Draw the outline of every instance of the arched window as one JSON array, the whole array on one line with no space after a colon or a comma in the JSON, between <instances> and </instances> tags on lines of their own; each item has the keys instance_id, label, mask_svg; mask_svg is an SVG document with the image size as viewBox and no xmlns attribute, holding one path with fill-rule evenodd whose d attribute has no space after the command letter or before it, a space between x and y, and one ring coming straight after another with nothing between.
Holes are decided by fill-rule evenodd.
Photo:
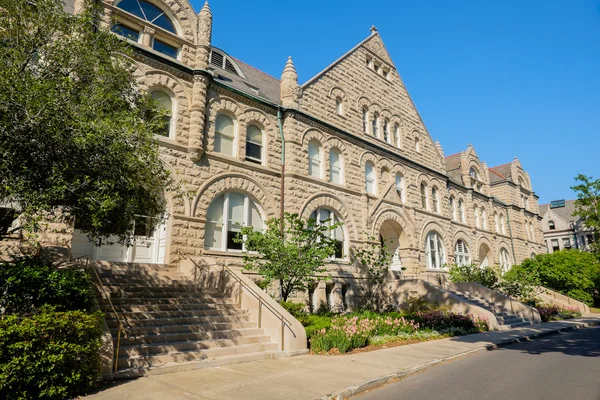
<instances>
[{"instance_id":1,"label":"arched window","mask_svg":"<svg viewBox=\"0 0 600 400\"><path fill-rule=\"evenodd\" d=\"M322 162L321 147L316 141L311 141L308 145L308 158L309 156L308 172L309 176L317 178L322 178L323 175L322 170Z\"/></svg>"},{"instance_id":2,"label":"arched window","mask_svg":"<svg viewBox=\"0 0 600 400\"><path fill-rule=\"evenodd\" d=\"M395 177L395 184L396 190L399 196L402 203L406 202L405 201L405 185L404 180L401 174L397 173Z\"/></svg>"},{"instance_id":3,"label":"arched window","mask_svg":"<svg viewBox=\"0 0 600 400\"><path fill-rule=\"evenodd\" d=\"M374 194L376 194L376 188L375 175L374 166L371 162L367 162L365 166L366 185L366 189L367 193Z\"/></svg>"},{"instance_id":4,"label":"arched window","mask_svg":"<svg viewBox=\"0 0 600 400\"><path fill-rule=\"evenodd\" d=\"M232 118L224 114L219 114L216 119L216 124L215 122L216 130L214 148L216 152L222 153L231 156L236 156L236 150L235 142L236 134L236 126Z\"/></svg>"},{"instance_id":5,"label":"arched window","mask_svg":"<svg viewBox=\"0 0 600 400\"><path fill-rule=\"evenodd\" d=\"M172 138L175 136L175 130L174 117L176 108L175 103L172 98L169 94L162 90L153 90L151 93L151 97L157 102L160 108L166 112L165 118L164 127L161 133L161 136Z\"/></svg>"},{"instance_id":6,"label":"arched window","mask_svg":"<svg viewBox=\"0 0 600 400\"><path fill-rule=\"evenodd\" d=\"M498 213L495 213L494 216L495 231L496 233L500 233L500 230L499 217Z\"/></svg>"},{"instance_id":7,"label":"arched window","mask_svg":"<svg viewBox=\"0 0 600 400\"><path fill-rule=\"evenodd\" d=\"M480 228L480 217L479 210L477 206L474 207L475 224L476 228Z\"/></svg>"},{"instance_id":8,"label":"arched window","mask_svg":"<svg viewBox=\"0 0 600 400\"><path fill-rule=\"evenodd\" d=\"M487 215L486 210L482 208L481 211L481 215L482 229L483 229L487 230L488 226L487 225Z\"/></svg>"},{"instance_id":9,"label":"arched window","mask_svg":"<svg viewBox=\"0 0 600 400\"><path fill-rule=\"evenodd\" d=\"M368 110L365 108L363 108L362 111L362 115L363 131L364 133L368 133Z\"/></svg>"},{"instance_id":10,"label":"arched window","mask_svg":"<svg viewBox=\"0 0 600 400\"><path fill-rule=\"evenodd\" d=\"M458 204L458 209L459 219L462 223L466 223L465 218L464 206L463 201L459 199Z\"/></svg>"},{"instance_id":11,"label":"arched window","mask_svg":"<svg viewBox=\"0 0 600 400\"><path fill-rule=\"evenodd\" d=\"M331 226L337 223L343 223L337 214L329 209L320 208L312 212L309 218L315 220L319 224L326 224L327 226ZM334 259L342 259L346 258L347 249L346 248L346 244L343 227L341 225L330 231L331 238L335 240L336 244Z\"/></svg>"},{"instance_id":12,"label":"arched window","mask_svg":"<svg viewBox=\"0 0 600 400\"><path fill-rule=\"evenodd\" d=\"M449 201L449 203L451 215L452 220L456 220L457 216L457 212L455 200L453 196L450 196Z\"/></svg>"},{"instance_id":13,"label":"arched window","mask_svg":"<svg viewBox=\"0 0 600 400\"><path fill-rule=\"evenodd\" d=\"M455 259L455 263L462 266L468 265L471 263L470 254L468 248L466 244L463 240L458 240L455 245L454 253Z\"/></svg>"},{"instance_id":14,"label":"arched window","mask_svg":"<svg viewBox=\"0 0 600 400\"><path fill-rule=\"evenodd\" d=\"M245 194L237 192L225 192L213 200L208 209L207 213L205 235L205 248L215 250L244 250L242 244L235 241L243 226L252 226L256 230L262 231L264 228L263 215L259 205Z\"/></svg>"},{"instance_id":15,"label":"arched window","mask_svg":"<svg viewBox=\"0 0 600 400\"><path fill-rule=\"evenodd\" d=\"M530 255L530 258L533 258L531 259L535 258L536 255L533 251Z\"/></svg>"},{"instance_id":16,"label":"arched window","mask_svg":"<svg viewBox=\"0 0 600 400\"><path fill-rule=\"evenodd\" d=\"M511 263L510 258L508 251L504 248L502 248L499 253L499 263L502 270L504 272L508 271L511 267Z\"/></svg>"},{"instance_id":17,"label":"arched window","mask_svg":"<svg viewBox=\"0 0 600 400\"><path fill-rule=\"evenodd\" d=\"M428 201L427 196L427 187L425 183L421 183L420 188L421 203L421 207L424 209L425 209L429 208L427 206Z\"/></svg>"},{"instance_id":18,"label":"arched window","mask_svg":"<svg viewBox=\"0 0 600 400\"><path fill-rule=\"evenodd\" d=\"M415 138L415 148L416 152L420 152L420 142L419 138Z\"/></svg>"},{"instance_id":19,"label":"arched window","mask_svg":"<svg viewBox=\"0 0 600 400\"><path fill-rule=\"evenodd\" d=\"M401 139L399 126L397 125L398 124L394 125L394 145L396 145L399 149L401 146Z\"/></svg>"},{"instance_id":20,"label":"arched window","mask_svg":"<svg viewBox=\"0 0 600 400\"><path fill-rule=\"evenodd\" d=\"M550 230L554 230L556 229L555 224L556 223L552 220L549 220L548 222L548 226Z\"/></svg>"},{"instance_id":21,"label":"arched window","mask_svg":"<svg viewBox=\"0 0 600 400\"><path fill-rule=\"evenodd\" d=\"M341 97L336 97L336 113L339 115L343 115L343 101Z\"/></svg>"},{"instance_id":22,"label":"arched window","mask_svg":"<svg viewBox=\"0 0 600 400\"><path fill-rule=\"evenodd\" d=\"M534 231L533 224L530 222L528 226L530 234L530 240L533 241L535 240L534 235Z\"/></svg>"},{"instance_id":23,"label":"arched window","mask_svg":"<svg viewBox=\"0 0 600 400\"><path fill-rule=\"evenodd\" d=\"M330 182L337 184L342 184L343 180L343 165L341 153L338 149L334 148L330 150L329 158L330 172Z\"/></svg>"},{"instance_id":24,"label":"arched window","mask_svg":"<svg viewBox=\"0 0 600 400\"><path fill-rule=\"evenodd\" d=\"M501 228L501 232L504 236L506 233L506 225L505 216L503 215L501 215L500 220Z\"/></svg>"},{"instance_id":25,"label":"arched window","mask_svg":"<svg viewBox=\"0 0 600 400\"><path fill-rule=\"evenodd\" d=\"M438 192L436 187L433 187L431 192L432 202L433 212L440 213L439 206Z\"/></svg>"},{"instance_id":26,"label":"arched window","mask_svg":"<svg viewBox=\"0 0 600 400\"><path fill-rule=\"evenodd\" d=\"M385 141L390 144L391 144L391 137L389 131L389 122L386 120L384 120L383 130L384 140Z\"/></svg>"},{"instance_id":27,"label":"arched window","mask_svg":"<svg viewBox=\"0 0 600 400\"><path fill-rule=\"evenodd\" d=\"M474 179L479 180L479 175L476 169L472 167L471 167L469 171L469 176Z\"/></svg>"},{"instance_id":28,"label":"arched window","mask_svg":"<svg viewBox=\"0 0 600 400\"><path fill-rule=\"evenodd\" d=\"M254 125L248 125L247 131L246 142L246 160L255 163L262 164L263 160L263 135L261 130L258 126Z\"/></svg>"},{"instance_id":29,"label":"arched window","mask_svg":"<svg viewBox=\"0 0 600 400\"><path fill-rule=\"evenodd\" d=\"M432 231L426 236L425 250L427 262L427 268L434 269L441 269L446 261L443 243L441 237L437 232Z\"/></svg>"},{"instance_id":30,"label":"arched window","mask_svg":"<svg viewBox=\"0 0 600 400\"><path fill-rule=\"evenodd\" d=\"M379 138L379 117L378 113L374 113L372 123L372 133L375 137Z\"/></svg>"}]
</instances>

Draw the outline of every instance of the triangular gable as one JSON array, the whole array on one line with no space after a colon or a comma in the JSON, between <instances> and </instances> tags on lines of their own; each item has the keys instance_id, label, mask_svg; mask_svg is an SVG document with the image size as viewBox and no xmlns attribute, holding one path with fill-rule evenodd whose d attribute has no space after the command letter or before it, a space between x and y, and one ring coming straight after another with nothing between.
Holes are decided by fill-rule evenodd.
<instances>
[{"instance_id":1,"label":"triangular gable","mask_svg":"<svg viewBox=\"0 0 600 400\"><path fill-rule=\"evenodd\" d=\"M395 67L391 58L379 34L376 33L368 38L363 42L364 47L365 47L371 51L376 55L383 61Z\"/></svg>"}]
</instances>

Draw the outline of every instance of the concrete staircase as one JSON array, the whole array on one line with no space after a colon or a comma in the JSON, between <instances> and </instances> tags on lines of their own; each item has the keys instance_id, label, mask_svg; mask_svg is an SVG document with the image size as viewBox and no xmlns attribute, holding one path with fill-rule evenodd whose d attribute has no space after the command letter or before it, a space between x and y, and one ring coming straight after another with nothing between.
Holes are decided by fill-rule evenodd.
<instances>
[{"instance_id":1,"label":"concrete staircase","mask_svg":"<svg viewBox=\"0 0 600 400\"><path fill-rule=\"evenodd\" d=\"M96 266L105 289L109 294L116 311L123 324L126 335L121 337L118 361L118 368L122 374L139 375L177 371L188 369L273 358L277 354L278 347L257 323L251 320L248 311L241 308L228 294L212 289L199 288L169 266L152 264L121 263L96 261ZM101 306L113 338L113 344L117 348L118 319L108 301L101 299Z\"/></svg>"},{"instance_id":2,"label":"concrete staircase","mask_svg":"<svg viewBox=\"0 0 600 400\"><path fill-rule=\"evenodd\" d=\"M452 292L473 304L492 312L495 316L498 322L499 330L507 330L518 327L535 324L536 323L529 318L524 318L511 313L498 311L499 310L493 302L469 292L463 291L451 290Z\"/></svg>"}]
</instances>

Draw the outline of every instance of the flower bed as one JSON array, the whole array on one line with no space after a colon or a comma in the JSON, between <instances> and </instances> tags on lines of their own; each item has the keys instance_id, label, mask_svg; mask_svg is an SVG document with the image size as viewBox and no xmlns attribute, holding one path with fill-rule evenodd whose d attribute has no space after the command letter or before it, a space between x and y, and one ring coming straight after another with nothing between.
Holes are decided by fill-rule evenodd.
<instances>
[{"instance_id":1,"label":"flower bed","mask_svg":"<svg viewBox=\"0 0 600 400\"><path fill-rule=\"evenodd\" d=\"M580 310L576 307L572 307L568 306L564 307L561 307L557 305L541 305L536 307L538 311L543 322L555 321L567 319L577 318L581 316Z\"/></svg>"},{"instance_id":2,"label":"flower bed","mask_svg":"<svg viewBox=\"0 0 600 400\"><path fill-rule=\"evenodd\" d=\"M319 329L315 329L313 325L306 325L310 348L314 353L325 353L336 348L341 354L352 350L370 345L379 345L392 342L411 341L409 342L432 340L451 336L488 331L488 325L486 320L475 317L440 311L431 311L429 312L422 312L409 316L397 312L393 313L378 314L371 312L366 312L333 317L319 316L317 321L323 326ZM330 326L325 322L329 318Z\"/></svg>"}]
</instances>

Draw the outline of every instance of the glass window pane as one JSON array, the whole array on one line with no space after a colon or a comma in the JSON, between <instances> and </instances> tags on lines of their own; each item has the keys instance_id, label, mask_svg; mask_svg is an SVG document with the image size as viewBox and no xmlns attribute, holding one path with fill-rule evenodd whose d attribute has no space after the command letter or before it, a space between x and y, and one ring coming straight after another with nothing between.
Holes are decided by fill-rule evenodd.
<instances>
[{"instance_id":1,"label":"glass window pane","mask_svg":"<svg viewBox=\"0 0 600 400\"><path fill-rule=\"evenodd\" d=\"M111 31L131 40L132 40L138 43L140 34L137 30L133 29L121 24L117 23L116 23L111 26Z\"/></svg>"},{"instance_id":2,"label":"glass window pane","mask_svg":"<svg viewBox=\"0 0 600 400\"><path fill-rule=\"evenodd\" d=\"M242 193L229 192L229 230L235 229L239 231L244 223L244 203L245 197Z\"/></svg>"},{"instance_id":3,"label":"glass window pane","mask_svg":"<svg viewBox=\"0 0 600 400\"><path fill-rule=\"evenodd\" d=\"M310 142L308 147L309 159L309 176L319 177L321 176L321 172L320 147L315 143Z\"/></svg>"},{"instance_id":4,"label":"glass window pane","mask_svg":"<svg viewBox=\"0 0 600 400\"><path fill-rule=\"evenodd\" d=\"M222 245L223 213L224 196L223 194L214 200L209 207L207 213L207 219L205 237L205 248L221 249Z\"/></svg>"},{"instance_id":5,"label":"glass window pane","mask_svg":"<svg viewBox=\"0 0 600 400\"><path fill-rule=\"evenodd\" d=\"M177 34L176 30L172 22L167 16L163 14L152 22L153 24L158 26L166 30L175 34Z\"/></svg>"},{"instance_id":6,"label":"glass window pane","mask_svg":"<svg viewBox=\"0 0 600 400\"><path fill-rule=\"evenodd\" d=\"M225 136L220 133L216 133L218 134L215 137L215 151L229 155L233 155L233 138L231 137Z\"/></svg>"},{"instance_id":7,"label":"glass window pane","mask_svg":"<svg viewBox=\"0 0 600 400\"><path fill-rule=\"evenodd\" d=\"M250 218L249 225L253 227L255 231L262 231L264 226L263 220L260 212L256 204L252 201L250 201Z\"/></svg>"},{"instance_id":8,"label":"glass window pane","mask_svg":"<svg viewBox=\"0 0 600 400\"><path fill-rule=\"evenodd\" d=\"M250 161L255 161L259 163L262 161L262 146L249 142L247 142L246 147L246 158Z\"/></svg>"},{"instance_id":9,"label":"glass window pane","mask_svg":"<svg viewBox=\"0 0 600 400\"><path fill-rule=\"evenodd\" d=\"M247 131L247 141L257 144L262 145L262 132L258 127L254 125L249 125Z\"/></svg>"},{"instance_id":10,"label":"glass window pane","mask_svg":"<svg viewBox=\"0 0 600 400\"><path fill-rule=\"evenodd\" d=\"M168 94L163 91L159 90L156 90L151 92L151 97L155 100L156 100L159 105L163 110L168 112L169 114L172 113L172 98Z\"/></svg>"},{"instance_id":11,"label":"glass window pane","mask_svg":"<svg viewBox=\"0 0 600 400\"><path fill-rule=\"evenodd\" d=\"M234 135L234 123L232 119L228 116L223 114L217 116L215 124L216 131L220 132L228 136L233 137Z\"/></svg>"},{"instance_id":12,"label":"glass window pane","mask_svg":"<svg viewBox=\"0 0 600 400\"><path fill-rule=\"evenodd\" d=\"M122 0L122 1L118 3L118 8L122 9L145 20L146 19L137 1L138 0Z\"/></svg>"},{"instance_id":13,"label":"glass window pane","mask_svg":"<svg viewBox=\"0 0 600 400\"><path fill-rule=\"evenodd\" d=\"M155 38L153 42L153 49L159 52L168 56L176 59L178 55L178 48L170 45Z\"/></svg>"}]
</instances>

